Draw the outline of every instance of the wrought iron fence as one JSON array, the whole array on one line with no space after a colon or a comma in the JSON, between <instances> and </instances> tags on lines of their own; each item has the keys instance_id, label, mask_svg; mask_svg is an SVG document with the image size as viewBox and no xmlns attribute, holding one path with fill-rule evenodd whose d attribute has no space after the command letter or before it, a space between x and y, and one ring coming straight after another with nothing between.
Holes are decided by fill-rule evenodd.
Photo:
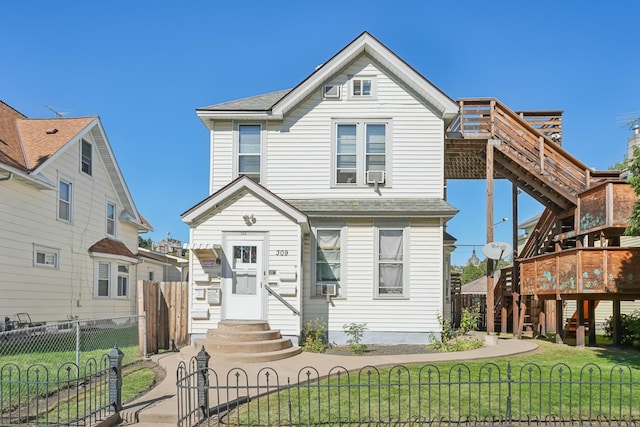
<instances>
[{"instance_id":1,"label":"wrought iron fence","mask_svg":"<svg viewBox=\"0 0 640 427\"><path fill-rule=\"evenodd\" d=\"M143 316L131 316L103 319L80 320L65 322L53 322L36 326L22 325L16 322L5 322L0 333L0 364L19 361L20 364L43 363L51 370L65 362L72 362L79 366L83 365L85 360L92 357L98 357L116 346L123 350L126 354L128 362L145 354L147 350L139 348L139 339L139 319ZM145 321L140 322L144 329Z\"/></svg>"},{"instance_id":2,"label":"wrought iron fence","mask_svg":"<svg viewBox=\"0 0 640 427\"><path fill-rule=\"evenodd\" d=\"M208 366L209 355L202 350L195 359L179 365L177 373L178 426L213 425L258 426L337 425L414 426L473 425L640 425L640 386L638 370L621 364L605 369L590 363L577 370L562 362L546 369L532 362L519 367L488 362L476 369L461 363L442 369L432 364L421 366L397 366L384 370L369 366L351 372L342 367L333 367L324 378L312 367L301 368L296 378L283 380L273 368L262 368L254 376L237 367L222 375Z\"/></svg>"},{"instance_id":3,"label":"wrought iron fence","mask_svg":"<svg viewBox=\"0 0 640 427\"><path fill-rule=\"evenodd\" d=\"M111 352L98 359L90 357L82 366L69 362L61 364L58 368L53 370L42 364L37 363L27 366L21 366L15 363L0 364L0 426L17 425L63 425L84 426L95 425L98 421L106 419L121 409L122 367L123 353L115 347Z\"/></svg>"}]
</instances>

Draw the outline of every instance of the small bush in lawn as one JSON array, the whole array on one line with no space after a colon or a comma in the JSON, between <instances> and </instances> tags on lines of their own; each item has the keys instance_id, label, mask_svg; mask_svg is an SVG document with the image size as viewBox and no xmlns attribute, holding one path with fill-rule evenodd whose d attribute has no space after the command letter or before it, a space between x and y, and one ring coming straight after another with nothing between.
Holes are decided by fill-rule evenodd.
<instances>
[{"instance_id":1,"label":"small bush in lawn","mask_svg":"<svg viewBox=\"0 0 640 427\"><path fill-rule=\"evenodd\" d=\"M301 334L301 347L303 351L317 353L323 353L327 346L327 341L326 323L321 319L317 318L315 319L306 321Z\"/></svg>"},{"instance_id":2,"label":"small bush in lawn","mask_svg":"<svg viewBox=\"0 0 640 427\"><path fill-rule=\"evenodd\" d=\"M622 313L620 320L621 327L619 333L620 339L622 345L627 345L640 346L640 310L636 310L631 313L627 314ZM610 317L605 320L604 326L605 336L611 339L613 338L614 321L613 317Z\"/></svg>"},{"instance_id":3,"label":"small bush in lawn","mask_svg":"<svg viewBox=\"0 0 640 427\"><path fill-rule=\"evenodd\" d=\"M354 354L359 355L363 354L367 350L367 345L360 343L364 335L364 331L368 328L366 323L353 323L343 325L344 332L349 338L347 339L347 343Z\"/></svg>"},{"instance_id":4,"label":"small bush in lawn","mask_svg":"<svg viewBox=\"0 0 640 427\"><path fill-rule=\"evenodd\" d=\"M442 315L438 315L441 332L440 338L434 338L434 342L429 347L442 352L464 351L482 347L483 343L480 339L468 335L470 332L477 329L480 318L480 308L478 304L472 307L463 309L461 314L460 329L454 330L450 320Z\"/></svg>"}]
</instances>

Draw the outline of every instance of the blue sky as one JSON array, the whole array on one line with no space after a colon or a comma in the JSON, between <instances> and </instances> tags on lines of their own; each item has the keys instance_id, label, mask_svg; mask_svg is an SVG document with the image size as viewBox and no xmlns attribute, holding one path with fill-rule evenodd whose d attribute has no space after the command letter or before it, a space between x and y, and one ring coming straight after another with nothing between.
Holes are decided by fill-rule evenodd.
<instances>
[{"instance_id":1,"label":"blue sky","mask_svg":"<svg viewBox=\"0 0 640 427\"><path fill-rule=\"evenodd\" d=\"M452 98L495 97L514 110L563 109L563 145L569 152L595 169L605 169L624 158L629 131L618 122L622 114L640 111L640 28L640 2L548 1L524 2L491 1L317 1L126 1L92 2L4 0L1 7L3 20L0 30L0 99L30 117L54 117L45 104L73 116L99 115L138 208L156 229L148 236L158 241L168 234L187 242L188 232L179 215L208 195L208 133L194 113L197 107L293 87L363 31L371 33ZM457 237L459 245L478 245L477 252L485 241L485 182L453 181L448 186L449 201L462 211L449 224L448 231ZM510 221L496 227L496 240L510 240L512 215L509 182L498 182L495 221L508 216ZM538 213L542 207L523 194L520 203L520 222ZM454 263L462 264L471 256L472 246L460 246L454 254Z\"/></svg>"}]
</instances>

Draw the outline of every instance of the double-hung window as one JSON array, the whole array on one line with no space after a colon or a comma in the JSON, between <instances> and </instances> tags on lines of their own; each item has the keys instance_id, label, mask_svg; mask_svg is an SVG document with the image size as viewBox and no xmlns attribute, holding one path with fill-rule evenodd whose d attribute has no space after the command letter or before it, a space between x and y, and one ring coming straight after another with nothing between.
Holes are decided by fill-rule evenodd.
<instances>
[{"instance_id":1,"label":"double-hung window","mask_svg":"<svg viewBox=\"0 0 640 427\"><path fill-rule=\"evenodd\" d=\"M64 179L60 179L58 186L58 219L68 222L72 222L72 183L69 181Z\"/></svg>"},{"instance_id":2,"label":"double-hung window","mask_svg":"<svg viewBox=\"0 0 640 427\"><path fill-rule=\"evenodd\" d=\"M405 255L404 228L377 228L377 255L376 259L377 281L377 294L381 297L386 296L400 297L405 296L404 282L405 280Z\"/></svg>"},{"instance_id":3,"label":"double-hung window","mask_svg":"<svg viewBox=\"0 0 640 427\"><path fill-rule=\"evenodd\" d=\"M107 202L106 211L106 231L108 235L112 236L116 236L116 204L109 202Z\"/></svg>"},{"instance_id":4,"label":"double-hung window","mask_svg":"<svg viewBox=\"0 0 640 427\"><path fill-rule=\"evenodd\" d=\"M389 127L386 121L363 121L361 122L338 122L335 126L335 152L334 167L335 185L363 186L368 184L368 172L373 171L381 172L383 177L387 167L387 158L389 150Z\"/></svg>"},{"instance_id":5,"label":"double-hung window","mask_svg":"<svg viewBox=\"0 0 640 427\"><path fill-rule=\"evenodd\" d=\"M261 170L261 139L262 129L261 125L246 125L242 124L238 126L238 176L244 175L252 179L257 182L260 182Z\"/></svg>"},{"instance_id":6,"label":"double-hung window","mask_svg":"<svg viewBox=\"0 0 640 427\"><path fill-rule=\"evenodd\" d=\"M338 295L341 281L341 258L342 254L341 241L341 229L318 229L316 232L316 252L315 275L315 295L319 296L328 294ZM334 288L335 292L327 291L329 286L329 289Z\"/></svg>"},{"instance_id":7,"label":"double-hung window","mask_svg":"<svg viewBox=\"0 0 640 427\"><path fill-rule=\"evenodd\" d=\"M105 263L99 262L97 265L97 297L109 297L111 293L110 294L111 280L111 267L110 263Z\"/></svg>"},{"instance_id":8,"label":"double-hung window","mask_svg":"<svg viewBox=\"0 0 640 427\"><path fill-rule=\"evenodd\" d=\"M118 271L117 294L118 297L127 297L129 294L129 266L125 265L118 265Z\"/></svg>"},{"instance_id":9,"label":"double-hung window","mask_svg":"<svg viewBox=\"0 0 640 427\"><path fill-rule=\"evenodd\" d=\"M83 139L81 143L81 171L88 175L92 176L92 145L87 141Z\"/></svg>"}]
</instances>

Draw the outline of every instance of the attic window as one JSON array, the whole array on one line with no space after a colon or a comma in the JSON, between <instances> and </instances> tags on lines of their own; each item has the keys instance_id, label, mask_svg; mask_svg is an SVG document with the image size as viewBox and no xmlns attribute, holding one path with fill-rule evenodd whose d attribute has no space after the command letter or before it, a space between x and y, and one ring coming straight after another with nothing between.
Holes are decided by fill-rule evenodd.
<instances>
[{"instance_id":1,"label":"attic window","mask_svg":"<svg viewBox=\"0 0 640 427\"><path fill-rule=\"evenodd\" d=\"M50 135L55 134L59 131L57 128L49 128L51 129L47 129L45 132Z\"/></svg>"},{"instance_id":2,"label":"attic window","mask_svg":"<svg viewBox=\"0 0 640 427\"><path fill-rule=\"evenodd\" d=\"M375 76L355 76L351 78L350 96L353 98L374 98L376 95L376 88L377 84Z\"/></svg>"},{"instance_id":3,"label":"attic window","mask_svg":"<svg viewBox=\"0 0 640 427\"><path fill-rule=\"evenodd\" d=\"M88 175L92 176L92 146L90 143L83 139L81 143L81 171Z\"/></svg>"}]
</instances>

